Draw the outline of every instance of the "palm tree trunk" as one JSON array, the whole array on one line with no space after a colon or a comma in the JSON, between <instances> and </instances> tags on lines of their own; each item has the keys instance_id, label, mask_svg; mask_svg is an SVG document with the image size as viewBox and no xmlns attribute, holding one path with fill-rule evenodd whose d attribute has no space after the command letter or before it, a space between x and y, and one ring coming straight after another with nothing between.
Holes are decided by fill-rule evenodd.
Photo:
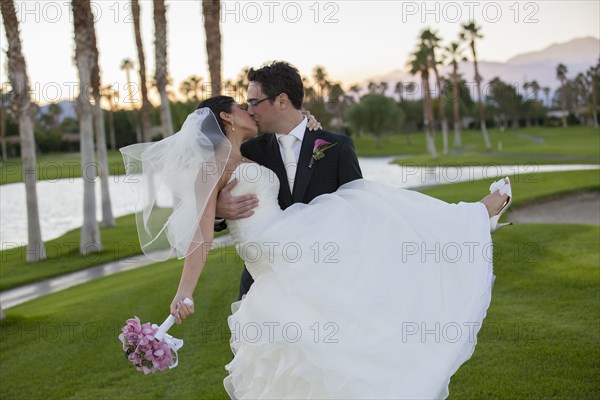
<instances>
[{"instance_id":1,"label":"palm tree trunk","mask_svg":"<svg viewBox=\"0 0 600 400\"><path fill-rule=\"evenodd\" d=\"M133 127L135 131L137 143L142 143L143 139L139 126L139 122L136 109L135 107L132 107L131 118ZM128 96L130 102L134 102L133 97L132 84L130 72L130 69L126 69L126 76L128 84Z\"/></svg>"},{"instance_id":2,"label":"palm tree trunk","mask_svg":"<svg viewBox=\"0 0 600 400\"><path fill-rule=\"evenodd\" d=\"M210 74L212 91L211 96L217 95L221 93L221 47L220 18L220 0L203 0L202 7L203 8L204 24L206 35L206 45L208 60L208 65Z\"/></svg>"},{"instance_id":3,"label":"palm tree trunk","mask_svg":"<svg viewBox=\"0 0 600 400\"><path fill-rule=\"evenodd\" d=\"M472 43L471 47L473 55L474 61L475 77L477 85L478 97L478 102L480 122L483 137L486 149L491 150L492 148L487 129L484 112L483 103L483 97L481 87L481 77L479 73L475 47Z\"/></svg>"},{"instance_id":4,"label":"palm tree trunk","mask_svg":"<svg viewBox=\"0 0 600 400\"><path fill-rule=\"evenodd\" d=\"M561 96L563 113L562 119L562 123L564 128L568 128L566 116L564 114L567 110L566 101L566 94L564 82L564 79L561 79Z\"/></svg>"},{"instance_id":5,"label":"palm tree trunk","mask_svg":"<svg viewBox=\"0 0 600 400\"><path fill-rule=\"evenodd\" d=\"M25 173L25 183L28 229L28 240L26 256L26 261L38 261L46 258L45 246L42 239L37 198L36 183L36 158L33 115L29 93L29 81L26 70L26 63L22 52L18 21L16 15L15 6L12 0L0 2L8 44L8 67L9 79L13 89L14 98L13 103L15 114L18 118L19 130L21 145L21 156Z\"/></svg>"},{"instance_id":6,"label":"palm tree trunk","mask_svg":"<svg viewBox=\"0 0 600 400\"><path fill-rule=\"evenodd\" d=\"M459 92L459 84L458 79L457 66L455 62L453 73L453 105L454 127L454 146L459 149L462 145L461 134L460 105Z\"/></svg>"},{"instance_id":7,"label":"palm tree trunk","mask_svg":"<svg viewBox=\"0 0 600 400\"><path fill-rule=\"evenodd\" d=\"M93 17L89 0L72 0L72 6L74 17L74 28L76 48L76 62L78 70L79 80L81 90L77 99L77 109L79 117L82 173L84 190L83 201L83 225L81 229L80 244L80 254L85 255L102 250L100 234L96 217L95 174L95 167L93 133L93 118L89 95L85 88L91 88L91 75L94 62L94 56L92 48L93 41L88 24L92 23Z\"/></svg>"},{"instance_id":8,"label":"palm tree trunk","mask_svg":"<svg viewBox=\"0 0 600 400\"><path fill-rule=\"evenodd\" d=\"M39 219L39 215L36 184L37 180L36 169L36 149L34 137L34 129L33 116L29 109L23 109L19 116L19 128L21 140L21 154L25 170L25 180L28 227L27 261L37 261L46 259L46 255L44 243L41 236L41 229Z\"/></svg>"},{"instance_id":9,"label":"palm tree trunk","mask_svg":"<svg viewBox=\"0 0 600 400\"><path fill-rule=\"evenodd\" d=\"M114 123L113 106L112 97L109 103L110 107L108 115L109 121L109 132L110 144L111 150L117 150L116 137Z\"/></svg>"},{"instance_id":10,"label":"palm tree trunk","mask_svg":"<svg viewBox=\"0 0 600 400\"><path fill-rule=\"evenodd\" d=\"M426 127L426 142L427 150L433 158L437 158L437 151L435 145L435 123L433 113L433 105L431 99L429 84L429 76L422 76L424 92L424 106L426 117L425 121Z\"/></svg>"},{"instance_id":11,"label":"palm tree trunk","mask_svg":"<svg viewBox=\"0 0 600 400\"><path fill-rule=\"evenodd\" d=\"M93 112L93 119L95 127L96 147L98 162L98 168L100 176L102 213L102 224L106 227L110 227L115 226L115 220L113 216L109 188L109 173L107 161L107 157L106 134L103 111L101 107L101 84L99 58L94 24L92 22L88 24L89 34L92 40L91 49L94 57L93 61L91 78L94 101Z\"/></svg>"},{"instance_id":12,"label":"palm tree trunk","mask_svg":"<svg viewBox=\"0 0 600 400\"><path fill-rule=\"evenodd\" d=\"M597 91L596 87L597 83L597 79L594 75L591 80L592 90L591 95L592 93L592 109L593 125L596 129L600 126L598 125L597 104Z\"/></svg>"},{"instance_id":13,"label":"palm tree trunk","mask_svg":"<svg viewBox=\"0 0 600 400\"><path fill-rule=\"evenodd\" d=\"M443 154L448 154L448 126L445 108L445 96L443 95L441 83L437 68L434 64L433 68L438 88L438 96L440 117L442 130L443 150Z\"/></svg>"},{"instance_id":14,"label":"palm tree trunk","mask_svg":"<svg viewBox=\"0 0 600 400\"><path fill-rule=\"evenodd\" d=\"M6 124L6 113L4 105L0 106L0 138L1 152L2 158L5 162L8 159L6 141L5 142Z\"/></svg>"},{"instance_id":15,"label":"palm tree trunk","mask_svg":"<svg viewBox=\"0 0 600 400\"><path fill-rule=\"evenodd\" d=\"M160 105L160 113L163 137L165 137L173 135L173 125L168 94L166 89L167 83L167 45L166 34L167 28L165 3L164 0L154 0L155 43L156 75L156 81L161 100Z\"/></svg>"},{"instance_id":16,"label":"palm tree trunk","mask_svg":"<svg viewBox=\"0 0 600 400\"><path fill-rule=\"evenodd\" d=\"M109 187L109 173L107 159L107 150L105 136L105 128L103 111L100 105L100 98L98 97L93 108L95 129L96 145L101 188L102 220L102 226L109 227L115 226L115 221L112 210Z\"/></svg>"},{"instance_id":17,"label":"palm tree trunk","mask_svg":"<svg viewBox=\"0 0 600 400\"><path fill-rule=\"evenodd\" d=\"M142 39L141 37L140 18L140 8L138 0L132 0L132 11L136 44L138 55L140 86L142 99L141 116L141 131L143 139L146 142L150 141L151 127L151 113L152 107L149 101L148 96L145 62L145 58Z\"/></svg>"}]
</instances>

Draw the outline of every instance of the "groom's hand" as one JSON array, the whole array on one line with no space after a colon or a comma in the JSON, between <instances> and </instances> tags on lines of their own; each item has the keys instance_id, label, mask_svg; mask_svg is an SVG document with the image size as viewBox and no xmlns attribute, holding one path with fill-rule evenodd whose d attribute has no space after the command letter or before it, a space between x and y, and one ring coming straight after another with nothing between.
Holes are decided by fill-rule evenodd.
<instances>
[{"instance_id":1,"label":"groom's hand","mask_svg":"<svg viewBox=\"0 0 600 400\"><path fill-rule=\"evenodd\" d=\"M231 191L237 183L237 178L226 185L220 192L217 199L216 215L227 220L235 220L249 217L254 214L253 209L257 207L259 202L257 196L254 194L249 194L238 196L231 195Z\"/></svg>"}]
</instances>

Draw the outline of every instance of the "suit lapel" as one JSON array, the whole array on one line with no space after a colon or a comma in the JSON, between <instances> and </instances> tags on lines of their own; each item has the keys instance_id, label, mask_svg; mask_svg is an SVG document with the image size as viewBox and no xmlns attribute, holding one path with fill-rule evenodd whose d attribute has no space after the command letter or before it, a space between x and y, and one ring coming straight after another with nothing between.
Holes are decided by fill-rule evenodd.
<instances>
[{"instance_id":1,"label":"suit lapel","mask_svg":"<svg viewBox=\"0 0 600 400\"><path fill-rule=\"evenodd\" d=\"M309 182L312 175L313 169L308 167L312 156L314 144L318 131L312 132L307 129L306 128L299 157L294 183L293 194L292 196L293 202L302 202L305 193Z\"/></svg>"},{"instance_id":2,"label":"suit lapel","mask_svg":"<svg viewBox=\"0 0 600 400\"><path fill-rule=\"evenodd\" d=\"M289 188L287 176L282 158L278 141L275 134L270 134L267 142L269 147L267 153L269 158L267 166L268 167L275 172L280 182L280 192L281 202L287 206L293 204L292 195Z\"/></svg>"}]
</instances>

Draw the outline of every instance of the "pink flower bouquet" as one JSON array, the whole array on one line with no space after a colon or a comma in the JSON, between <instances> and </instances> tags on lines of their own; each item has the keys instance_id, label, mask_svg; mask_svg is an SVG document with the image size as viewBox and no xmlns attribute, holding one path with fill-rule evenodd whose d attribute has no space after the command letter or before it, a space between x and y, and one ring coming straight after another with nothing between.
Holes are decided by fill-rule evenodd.
<instances>
[{"instance_id":1,"label":"pink flower bouquet","mask_svg":"<svg viewBox=\"0 0 600 400\"><path fill-rule=\"evenodd\" d=\"M142 325L138 317L127 319L127 323L123 328L119 338L123 344L123 349L127 358L135 365L138 371L142 371L146 374L158 371L163 371L172 364L173 356L169 347L165 341L160 342L155 340L157 331L149 322Z\"/></svg>"},{"instance_id":2,"label":"pink flower bouquet","mask_svg":"<svg viewBox=\"0 0 600 400\"><path fill-rule=\"evenodd\" d=\"M126 321L126 325L122 328L122 332L118 337L122 343L122 347L128 360L133 363L138 371L142 371L146 374L153 373L157 371L163 371L169 368L174 368L178 365L177 352L183 345L183 340L175 338L165 332L175 323L175 318L170 315L160 327L155 324L147 323L141 324L138 317L131 318ZM188 301L192 301L185 298L184 302Z\"/></svg>"}]
</instances>

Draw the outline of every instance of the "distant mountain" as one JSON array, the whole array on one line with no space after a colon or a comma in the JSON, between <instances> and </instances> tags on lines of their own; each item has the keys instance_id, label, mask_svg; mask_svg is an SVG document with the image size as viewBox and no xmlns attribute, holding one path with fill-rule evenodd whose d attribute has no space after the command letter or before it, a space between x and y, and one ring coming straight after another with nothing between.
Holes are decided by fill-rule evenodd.
<instances>
[{"instance_id":1,"label":"distant mountain","mask_svg":"<svg viewBox=\"0 0 600 400\"><path fill-rule=\"evenodd\" d=\"M515 56L503 63L499 62L479 61L479 68L485 84L495 77L499 77L504 81L517 86L522 90L523 83L535 79L543 87L548 86L554 91L560 84L556 77L556 67L560 62L567 66L569 78L573 78L580 72L584 72L591 66L597 63L600 57L600 39L589 37L574 39L564 43L553 44L541 50L522 54ZM365 90L369 82L379 83L383 81L388 83L387 95L393 96L396 83L400 81L405 82L414 82L419 83L419 77L410 75L407 71L395 70L387 74L370 78L359 85ZM467 82L474 85L474 67L471 61L459 64L459 71ZM448 76L451 71L451 66L445 66L440 69L440 73L444 76ZM414 96L420 96L417 92Z\"/></svg>"},{"instance_id":2,"label":"distant mountain","mask_svg":"<svg viewBox=\"0 0 600 400\"><path fill-rule=\"evenodd\" d=\"M593 37L587 37L574 39L564 43L553 44L540 51L526 53L515 56L506 61L506 64L515 65L521 65L541 63L550 63L557 64L561 62L578 63L586 64L598 57L600 53L600 40Z\"/></svg>"}]
</instances>

